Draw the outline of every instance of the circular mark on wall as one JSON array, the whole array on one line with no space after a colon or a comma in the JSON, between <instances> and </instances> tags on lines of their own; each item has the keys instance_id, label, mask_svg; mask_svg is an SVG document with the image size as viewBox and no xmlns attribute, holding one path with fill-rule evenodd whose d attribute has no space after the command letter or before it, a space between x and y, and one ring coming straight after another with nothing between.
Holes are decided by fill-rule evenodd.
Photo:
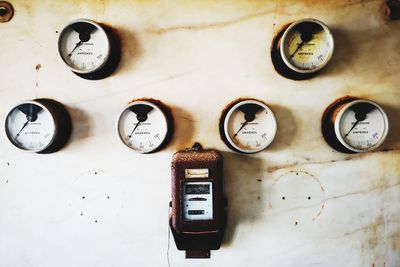
<instances>
[{"instance_id":1,"label":"circular mark on wall","mask_svg":"<svg viewBox=\"0 0 400 267\"><path fill-rule=\"evenodd\" d=\"M305 171L289 171L276 178L272 184L270 199L270 208L279 213L286 212L294 226L299 226L303 223L317 219L321 214L325 205L324 188L318 179L313 175Z\"/></svg>"},{"instance_id":2,"label":"circular mark on wall","mask_svg":"<svg viewBox=\"0 0 400 267\"><path fill-rule=\"evenodd\" d=\"M75 214L83 220L98 224L108 220L116 216L121 208L122 206L122 193L120 184L115 181L111 176L100 170L93 170L84 173L77 178L72 185L70 195L70 204Z\"/></svg>"}]
</instances>

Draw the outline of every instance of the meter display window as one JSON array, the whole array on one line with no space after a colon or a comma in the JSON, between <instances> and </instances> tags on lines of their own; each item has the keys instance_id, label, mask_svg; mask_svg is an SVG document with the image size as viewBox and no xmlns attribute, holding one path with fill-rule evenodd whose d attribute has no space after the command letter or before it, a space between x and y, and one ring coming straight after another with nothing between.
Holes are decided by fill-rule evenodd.
<instances>
[{"instance_id":1,"label":"meter display window","mask_svg":"<svg viewBox=\"0 0 400 267\"><path fill-rule=\"evenodd\" d=\"M191 194L189 195L196 194L210 194L210 185L208 184L190 184L186 183L185 186L185 190L186 194Z\"/></svg>"},{"instance_id":2,"label":"meter display window","mask_svg":"<svg viewBox=\"0 0 400 267\"><path fill-rule=\"evenodd\" d=\"M183 217L185 221L206 220L213 220L212 192L212 182L184 182L183 199Z\"/></svg>"}]
</instances>

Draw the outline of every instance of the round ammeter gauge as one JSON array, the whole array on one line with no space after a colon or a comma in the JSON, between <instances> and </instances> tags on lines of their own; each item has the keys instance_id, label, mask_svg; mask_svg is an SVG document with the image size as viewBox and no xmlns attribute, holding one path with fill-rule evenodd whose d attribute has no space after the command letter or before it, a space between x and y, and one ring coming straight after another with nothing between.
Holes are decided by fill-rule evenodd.
<instances>
[{"instance_id":1,"label":"round ammeter gauge","mask_svg":"<svg viewBox=\"0 0 400 267\"><path fill-rule=\"evenodd\" d=\"M121 141L128 147L139 153L149 153L158 151L169 141L172 135L173 127L173 122L171 113L161 102L154 100L149 100L135 100L129 103L127 107L119 114L117 121L117 134Z\"/></svg>"},{"instance_id":2,"label":"round ammeter gauge","mask_svg":"<svg viewBox=\"0 0 400 267\"><path fill-rule=\"evenodd\" d=\"M293 22L280 33L275 43L276 47L272 49L274 65L281 74L290 78L299 79L303 79L311 77L311 75L317 72L327 65L333 55L334 47L334 41L333 36L327 25L316 19L309 18Z\"/></svg>"},{"instance_id":3,"label":"round ammeter gauge","mask_svg":"<svg viewBox=\"0 0 400 267\"><path fill-rule=\"evenodd\" d=\"M344 100L340 103L333 106L333 110L330 111L330 116L325 119L325 122L330 130L331 136L327 135L327 126L323 125L323 134L325 129L325 139L335 148L340 151L354 153L368 152L376 149L383 143L387 136L389 129L389 124L387 116L384 110L376 103L370 100L350 98L351 99Z\"/></svg>"},{"instance_id":4,"label":"round ammeter gauge","mask_svg":"<svg viewBox=\"0 0 400 267\"><path fill-rule=\"evenodd\" d=\"M64 63L75 73L84 78L91 79L97 79L109 75L119 60L119 50L116 45L114 37L109 29L91 20L85 19L79 19L71 22L61 31L58 42L58 51Z\"/></svg>"},{"instance_id":5,"label":"round ammeter gauge","mask_svg":"<svg viewBox=\"0 0 400 267\"><path fill-rule=\"evenodd\" d=\"M263 150L269 146L273 141L277 131L277 123L273 112L266 104L261 101L254 99L241 99L234 102L225 109L221 117L219 126L222 139L228 147L235 151L243 153L255 153Z\"/></svg>"},{"instance_id":6,"label":"round ammeter gauge","mask_svg":"<svg viewBox=\"0 0 400 267\"><path fill-rule=\"evenodd\" d=\"M72 126L70 115L62 104L52 99L36 99L31 101L24 101L12 107L6 116L5 123L5 129L6 135L10 142L16 147L24 151L40 153L51 153L56 151L66 144L71 134Z\"/></svg>"}]
</instances>

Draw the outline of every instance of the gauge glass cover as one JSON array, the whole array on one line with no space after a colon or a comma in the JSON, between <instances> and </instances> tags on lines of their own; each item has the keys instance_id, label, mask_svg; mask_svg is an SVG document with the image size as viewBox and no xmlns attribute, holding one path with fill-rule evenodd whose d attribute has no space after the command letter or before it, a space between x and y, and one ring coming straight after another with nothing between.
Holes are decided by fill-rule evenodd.
<instances>
[{"instance_id":1,"label":"gauge glass cover","mask_svg":"<svg viewBox=\"0 0 400 267\"><path fill-rule=\"evenodd\" d=\"M70 67L72 71L83 74L92 73L102 68L106 64L110 54L110 41L108 36L104 29L98 24L93 21L85 19L79 19L72 22L63 29L60 35L58 43L58 50L61 57L65 64Z\"/></svg>"},{"instance_id":2,"label":"gauge glass cover","mask_svg":"<svg viewBox=\"0 0 400 267\"><path fill-rule=\"evenodd\" d=\"M242 100L231 107L224 118L224 135L231 146L237 150L244 153L256 153L268 147L272 142L275 136L277 129L277 125L275 117L271 109L266 105L260 101L254 100ZM255 111L255 115L253 120L246 122L244 110L248 109Z\"/></svg>"},{"instance_id":3,"label":"gauge glass cover","mask_svg":"<svg viewBox=\"0 0 400 267\"><path fill-rule=\"evenodd\" d=\"M118 136L126 146L140 153L149 153L158 149L167 137L168 131L168 125L167 118L163 111L156 105L148 101L134 101L125 108L119 116L117 122L117 128ZM146 117L144 121L140 118L142 110L146 113Z\"/></svg>"},{"instance_id":4,"label":"gauge glass cover","mask_svg":"<svg viewBox=\"0 0 400 267\"><path fill-rule=\"evenodd\" d=\"M389 128L387 115L379 105L369 100L355 100L344 106L339 112L336 118L334 128L335 126L335 133L338 139L345 147L354 152L365 152L373 150L383 143L388 133L388 128ZM357 119L357 115L354 107L361 104L366 106L367 104L368 112L359 122Z\"/></svg>"},{"instance_id":5,"label":"gauge glass cover","mask_svg":"<svg viewBox=\"0 0 400 267\"><path fill-rule=\"evenodd\" d=\"M54 118L51 112L43 105L34 101L25 101L12 108L6 117L5 126L6 134L11 143L16 147L23 150L31 152L41 152L51 145L56 135L57 130Z\"/></svg>"},{"instance_id":6,"label":"gauge glass cover","mask_svg":"<svg viewBox=\"0 0 400 267\"><path fill-rule=\"evenodd\" d=\"M292 24L287 28L282 37L282 44L280 48L281 57L286 65L293 70L300 73L310 73L318 71L328 63L332 56L334 48L334 42L333 37L328 27L323 23L315 19L305 19L300 21L299 21Z\"/></svg>"}]
</instances>

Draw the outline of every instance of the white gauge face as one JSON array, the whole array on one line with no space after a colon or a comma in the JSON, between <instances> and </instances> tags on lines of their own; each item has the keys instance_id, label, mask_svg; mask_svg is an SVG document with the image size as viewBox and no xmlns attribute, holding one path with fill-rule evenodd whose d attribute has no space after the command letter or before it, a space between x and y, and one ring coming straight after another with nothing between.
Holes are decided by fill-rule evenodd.
<instances>
[{"instance_id":1,"label":"white gauge face","mask_svg":"<svg viewBox=\"0 0 400 267\"><path fill-rule=\"evenodd\" d=\"M48 109L39 103L34 101L26 101L16 106L10 111L6 117L5 128L7 136L13 145L23 150L33 152L41 152L52 144L56 134L56 128L54 118Z\"/></svg>"},{"instance_id":2,"label":"white gauge face","mask_svg":"<svg viewBox=\"0 0 400 267\"><path fill-rule=\"evenodd\" d=\"M60 35L58 45L59 53L64 62L75 72L85 74L94 72L100 69L108 60L110 52L110 43L107 35L103 28L93 21L81 19L74 21L63 29Z\"/></svg>"},{"instance_id":3,"label":"white gauge face","mask_svg":"<svg viewBox=\"0 0 400 267\"><path fill-rule=\"evenodd\" d=\"M328 63L333 53L334 47L334 43L332 35L327 26L318 20L311 19L308 19L296 22L289 26L282 37L282 44L280 48L282 57L286 65L295 71L302 73L309 73L318 71Z\"/></svg>"},{"instance_id":4,"label":"white gauge face","mask_svg":"<svg viewBox=\"0 0 400 267\"><path fill-rule=\"evenodd\" d=\"M339 111L335 124L335 133L340 141L345 147L354 152L365 152L373 150L383 143L387 135L389 126L387 116L381 107L372 101L364 100L355 100L346 105Z\"/></svg>"},{"instance_id":5,"label":"white gauge face","mask_svg":"<svg viewBox=\"0 0 400 267\"><path fill-rule=\"evenodd\" d=\"M245 153L253 153L261 151L270 145L274 138L277 130L277 126L275 117L271 109L262 102L255 100L242 100L230 108L224 119L224 135L231 146L238 151Z\"/></svg>"},{"instance_id":6,"label":"white gauge face","mask_svg":"<svg viewBox=\"0 0 400 267\"><path fill-rule=\"evenodd\" d=\"M142 153L149 153L155 151L162 145L168 134L168 125L167 118L163 111L156 105L148 101L135 101L126 107L119 117L117 123L118 135L125 145L137 152Z\"/></svg>"}]
</instances>

